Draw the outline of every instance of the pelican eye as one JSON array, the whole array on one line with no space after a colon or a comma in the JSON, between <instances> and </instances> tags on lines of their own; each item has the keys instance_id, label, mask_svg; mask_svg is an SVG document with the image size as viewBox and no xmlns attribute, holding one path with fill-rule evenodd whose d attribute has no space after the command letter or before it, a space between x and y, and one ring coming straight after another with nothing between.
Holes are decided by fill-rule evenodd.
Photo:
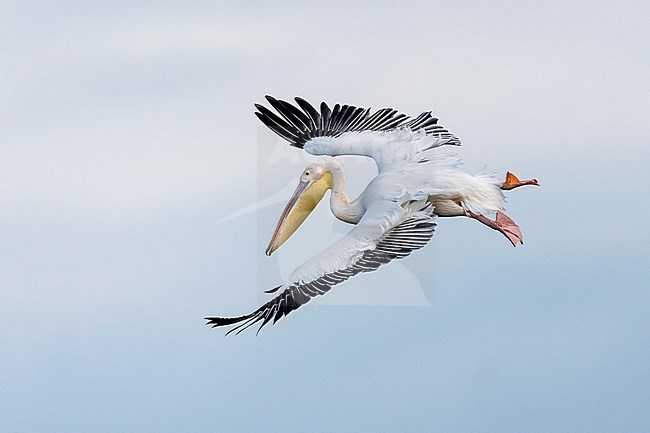
<instances>
[{"instance_id":1,"label":"pelican eye","mask_svg":"<svg viewBox=\"0 0 650 433\"><path fill-rule=\"evenodd\" d=\"M309 170L308 172L307 170L304 174L307 176L311 175L310 174Z\"/></svg>"}]
</instances>

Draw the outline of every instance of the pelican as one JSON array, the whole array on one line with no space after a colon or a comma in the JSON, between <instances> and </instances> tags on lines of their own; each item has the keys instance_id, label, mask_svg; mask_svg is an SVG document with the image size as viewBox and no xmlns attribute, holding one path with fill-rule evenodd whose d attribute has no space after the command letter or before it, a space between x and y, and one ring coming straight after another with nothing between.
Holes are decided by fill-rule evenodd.
<instances>
[{"instance_id":1,"label":"pelican","mask_svg":"<svg viewBox=\"0 0 650 433\"><path fill-rule=\"evenodd\" d=\"M322 157L301 173L298 186L282 212L265 254L270 255L292 236L330 189L330 208L335 217L354 226L348 234L295 269L282 284L265 292L278 295L251 313L235 317L206 317L207 324L216 327L236 325L226 333L240 332L261 321L258 332L271 321L276 322L314 297L325 294L334 286L359 273L370 272L395 259L400 259L421 248L433 237L437 217L465 216L476 220L501 233L515 246L524 240L518 225L504 213L504 191L527 185L540 185L536 179L522 181L508 171L504 182L485 174L472 175L460 169L460 159L434 151L442 145L460 145L460 140L440 125L429 111L411 119L391 108L380 109L371 115L369 109L337 104L331 109L323 102L318 110L302 98L295 98L297 105L268 96L267 100L280 116L260 104L256 104L258 118L273 131L293 146ZM352 200L347 196L345 168L335 157L340 155L360 155L374 158L378 168L378 174L358 197Z\"/></svg>"}]
</instances>

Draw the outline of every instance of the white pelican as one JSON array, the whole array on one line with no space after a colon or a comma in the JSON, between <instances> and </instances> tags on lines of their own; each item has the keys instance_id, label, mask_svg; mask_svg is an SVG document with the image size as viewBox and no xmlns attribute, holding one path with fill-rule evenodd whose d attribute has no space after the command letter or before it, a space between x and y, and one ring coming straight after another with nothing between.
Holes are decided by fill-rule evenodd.
<instances>
[{"instance_id":1,"label":"white pelican","mask_svg":"<svg viewBox=\"0 0 650 433\"><path fill-rule=\"evenodd\" d=\"M298 186L282 213L266 252L269 256L294 233L324 196L327 190L331 190L330 207L336 218L356 225L347 235L294 270L284 283L266 292L274 293L283 288L280 294L250 314L236 317L207 317L208 324L216 327L237 324L229 332L240 332L261 321L258 331L272 320L276 321L307 302L313 297L324 294L333 286L359 273L374 271L381 265L406 256L425 245L433 235L436 216L466 216L475 219L505 235L512 244L523 243L523 238L518 226L502 212L504 200L503 191L526 185L539 185L536 179L521 181L509 171L503 183L488 175L470 175L459 168L459 159L437 154L432 149L445 145L460 145L460 140L439 125L429 111L411 120L391 108L384 108L371 115L369 109L337 104L332 110L323 102L318 111L303 99L295 98L298 106L267 96L269 102L282 117L278 116L264 106L256 104L256 114L267 126L294 146L316 155L328 155L307 167L301 175ZM347 197L344 167L332 155L365 155L376 160L379 172L357 199L351 200ZM493 220L486 215L496 214Z\"/></svg>"}]
</instances>

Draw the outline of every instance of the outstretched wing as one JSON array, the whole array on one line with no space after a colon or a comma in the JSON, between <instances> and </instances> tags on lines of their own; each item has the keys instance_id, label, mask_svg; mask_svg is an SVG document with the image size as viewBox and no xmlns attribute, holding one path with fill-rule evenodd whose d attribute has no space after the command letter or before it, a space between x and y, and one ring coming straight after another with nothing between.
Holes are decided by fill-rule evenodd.
<instances>
[{"instance_id":1,"label":"outstretched wing","mask_svg":"<svg viewBox=\"0 0 650 433\"><path fill-rule=\"evenodd\" d=\"M416 159L418 154L426 150L447 144L460 145L460 140L438 123L438 119L432 116L431 112L424 112L414 119L391 108L383 108L370 115L370 109L348 105L335 105L332 110L324 101L320 105L320 110L316 110L311 104L299 97L295 98L297 106L285 101L276 99L267 95L266 99L279 115L260 104L255 104L257 117L274 132L294 146L316 155L362 155L374 158L381 170L395 162Z\"/></svg>"},{"instance_id":2,"label":"outstretched wing","mask_svg":"<svg viewBox=\"0 0 650 433\"><path fill-rule=\"evenodd\" d=\"M433 209L430 205L419 202L403 206L394 203L389 206L377 206L380 210L371 208L357 226L346 236L296 269L289 278L290 283L284 285L285 289L273 299L250 314L236 317L207 317L208 324L217 327L238 324L225 335L235 332L239 333L256 323L262 322L257 332L271 321L275 322L306 303L313 298L327 293L332 287L359 273L373 271L390 261L408 256L411 252L421 248L431 239L435 228ZM390 207L390 213L384 212ZM272 291L279 290L281 286Z\"/></svg>"}]
</instances>

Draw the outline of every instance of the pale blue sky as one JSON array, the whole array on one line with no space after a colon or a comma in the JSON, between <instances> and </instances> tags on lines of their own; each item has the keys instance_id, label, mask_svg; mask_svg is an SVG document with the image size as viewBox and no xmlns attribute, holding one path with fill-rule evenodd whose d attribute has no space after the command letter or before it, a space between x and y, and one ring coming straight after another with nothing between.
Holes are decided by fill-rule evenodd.
<instances>
[{"instance_id":1,"label":"pale blue sky","mask_svg":"<svg viewBox=\"0 0 650 433\"><path fill-rule=\"evenodd\" d=\"M650 158L650 56L647 2L377 2L123 2L30 2L0 3L0 291L0 431L4 432L330 432L436 431L447 432L638 432L650 430L650 294L647 169ZM279 283L282 275L348 229L332 220L325 205L272 259L262 254L282 206L278 204L217 225L218 220L294 182L307 161L288 152L269 160L277 140L253 117L253 104L266 94L394 108L413 114L432 109L464 143L460 152L469 171L488 170L539 178L543 187L510 192L507 212L523 227L526 245L514 250L503 237L470 220L442 220L432 243L406 261L354 279L264 331L224 339L222 331L204 327L203 316L247 313L264 299L260 292ZM351 190L359 192L372 167L349 160Z\"/></svg>"}]
</instances>

